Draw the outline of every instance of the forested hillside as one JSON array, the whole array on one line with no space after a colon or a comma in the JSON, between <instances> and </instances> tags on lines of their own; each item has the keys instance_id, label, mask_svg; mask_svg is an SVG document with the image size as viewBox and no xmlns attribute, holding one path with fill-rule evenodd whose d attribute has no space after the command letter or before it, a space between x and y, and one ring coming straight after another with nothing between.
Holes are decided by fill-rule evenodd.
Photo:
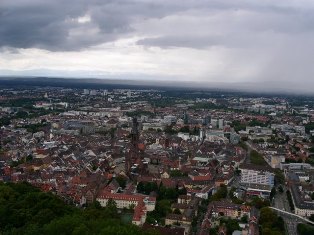
<instances>
[{"instance_id":1,"label":"forested hillside","mask_svg":"<svg viewBox=\"0 0 314 235\"><path fill-rule=\"evenodd\" d=\"M97 203L85 209L79 209L71 205L67 205L58 197L50 193L45 193L34 187L26 183L20 183L16 184L10 183L0 183L0 235L13 234L20 235L24 234L35 235L49 234L53 235L57 234L60 235L77 234L81 235L88 234L110 234L112 235L117 234L121 235L126 234L130 235L135 234L144 235L153 233L143 231L138 227L131 224L126 224L121 221L114 203L112 203L105 208L101 208Z\"/></svg>"}]
</instances>

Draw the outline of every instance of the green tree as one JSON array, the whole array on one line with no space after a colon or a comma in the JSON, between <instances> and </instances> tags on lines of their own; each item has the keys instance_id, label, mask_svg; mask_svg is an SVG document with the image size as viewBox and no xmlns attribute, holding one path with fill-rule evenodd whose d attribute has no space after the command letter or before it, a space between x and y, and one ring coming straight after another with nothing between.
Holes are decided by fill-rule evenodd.
<instances>
[{"instance_id":1,"label":"green tree","mask_svg":"<svg viewBox=\"0 0 314 235\"><path fill-rule=\"evenodd\" d=\"M231 199L234 198L234 193L236 190L237 189L233 186L230 190L229 192L229 196Z\"/></svg>"},{"instance_id":2,"label":"green tree","mask_svg":"<svg viewBox=\"0 0 314 235\"><path fill-rule=\"evenodd\" d=\"M188 133L190 132L189 126L183 126L185 127L181 127L179 131L179 132Z\"/></svg>"},{"instance_id":3,"label":"green tree","mask_svg":"<svg viewBox=\"0 0 314 235\"><path fill-rule=\"evenodd\" d=\"M293 203L292 196L289 190L286 191L287 197L291 211L294 211L294 204Z\"/></svg>"},{"instance_id":4,"label":"green tree","mask_svg":"<svg viewBox=\"0 0 314 235\"><path fill-rule=\"evenodd\" d=\"M283 194L284 190L282 186L281 184L278 188L278 190L281 194L282 192Z\"/></svg>"},{"instance_id":5,"label":"green tree","mask_svg":"<svg viewBox=\"0 0 314 235\"><path fill-rule=\"evenodd\" d=\"M137 186L137 190L139 193L143 193L144 194L149 195L150 193L155 191L156 193L158 190L158 186L156 182L139 182Z\"/></svg>"},{"instance_id":6,"label":"green tree","mask_svg":"<svg viewBox=\"0 0 314 235\"><path fill-rule=\"evenodd\" d=\"M171 178L172 177L183 177L189 175L186 173L184 173L179 170L171 170L169 174Z\"/></svg>"},{"instance_id":7,"label":"green tree","mask_svg":"<svg viewBox=\"0 0 314 235\"><path fill-rule=\"evenodd\" d=\"M242 223L248 223L248 216L247 215L243 215L240 220Z\"/></svg>"},{"instance_id":8,"label":"green tree","mask_svg":"<svg viewBox=\"0 0 314 235\"><path fill-rule=\"evenodd\" d=\"M169 125L165 127L164 132L167 134L169 134L174 135L172 134L177 134L177 131L173 130L172 126L170 125Z\"/></svg>"},{"instance_id":9,"label":"green tree","mask_svg":"<svg viewBox=\"0 0 314 235\"><path fill-rule=\"evenodd\" d=\"M314 226L309 225L305 224L298 224L297 226L297 230L299 235L313 235L314 233Z\"/></svg>"},{"instance_id":10,"label":"green tree","mask_svg":"<svg viewBox=\"0 0 314 235\"><path fill-rule=\"evenodd\" d=\"M161 217L165 217L167 214L171 212L171 202L169 200L163 199L165 200L158 201L156 205L156 210Z\"/></svg>"},{"instance_id":11,"label":"green tree","mask_svg":"<svg viewBox=\"0 0 314 235\"><path fill-rule=\"evenodd\" d=\"M218 201L227 197L228 193L228 190L226 185L222 184L221 184L217 191L211 198L212 201Z\"/></svg>"},{"instance_id":12,"label":"green tree","mask_svg":"<svg viewBox=\"0 0 314 235\"><path fill-rule=\"evenodd\" d=\"M209 234L212 235L217 235L218 234L218 230L217 227L213 227L215 228L210 228L209 230Z\"/></svg>"},{"instance_id":13,"label":"green tree","mask_svg":"<svg viewBox=\"0 0 314 235\"><path fill-rule=\"evenodd\" d=\"M270 206L270 202L268 200L259 198L260 197L255 196L253 198L252 196L252 200L251 204L250 202L251 206L255 206L256 208L261 209L261 208Z\"/></svg>"},{"instance_id":14,"label":"green tree","mask_svg":"<svg viewBox=\"0 0 314 235\"><path fill-rule=\"evenodd\" d=\"M231 127L233 127L236 132L238 132L242 130L246 130L246 124L245 124L238 120L234 120L231 125Z\"/></svg>"},{"instance_id":15,"label":"green tree","mask_svg":"<svg viewBox=\"0 0 314 235\"><path fill-rule=\"evenodd\" d=\"M109 199L105 208L108 214L109 215L111 216L109 217L116 218L118 215L117 206L115 201L111 199Z\"/></svg>"},{"instance_id":16,"label":"green tree","mask_svg":"<svg viewBox=\"0 0 314 235\"><path fill-rule=\"evenodd\" d=\"M273 187L270 194L270 200L271 202L274 197L275 197L276 193L276 189L277 188Z\"/></svg>"},{"instance_id":17,"label":"green tree","mask_svg":"<svg viewBox=\"0 0 314 235\"><path fill-rule=\"evenodd\" d=\"M262 234L279 235L284 235L285 233L285 227L283 219L280 217L268 207L265 207L260 210L260 216L259 223L261 226L261 228Z\"/></svg>"},{"instance_id":18,"label":"green tree","mask_svg":"<svg viewBox=\"0 0 314 235\"><path fill-rule=\"evenodd\" d=\"M240 227L238 221L234 219L229 218L227 219L221 219L220 223L225 225L227 229L227 233L228 235L232 235L232 233L236 230L240 230Z\"/></svg>"},{"instance_id":19,"label":"green tree","mask_svg":"<svg viewBox=\"0 0 314 235\"><path fill-rule=\"evenodd\" d=\"M156 234L156 232L144 231L138 227L131 224L123 224L117 213L117 209L114 201L110 200L105 208L100 207L99 203L93 203L86 208L81 210L73 206L67 205L58 197L50 193L44 193L26 183L19 183L15 184L9 183L0 183L0 234L37 235L45 234L49 235L60 234L64 235L81 234L131 234L129 235L137 234L141 235Z\"/></svg>"},{"instance_id":20,"label":"green tree","mask_svg":"<svg viewBox=\"0 0 314 235\"><path fill-rule=\"evenodd\" d=\"M115 178L121 188L124 189L126 186L127 181L126 178L120 175Z\"/></svg>"},{"instance_id":21,"label":"green tree","mask_svg":"<svg viewBox=\"0 0 314 235\"><path fill-rule=\"evenodd\" d=\"M259 165L267 165L267 164L262 155L255 150L252 150L250 154L250 160L252 164Z\"/></svg>"},{"instance_id":22,"label":"green tree","mask_svg":"<svg viewBox=\"0 0 314 235\"><path fill-rule=\"evenodd\" d=\"M172 212L175 214L181 214L181 211L177 208Z\"/></svg>"}]
</instances>

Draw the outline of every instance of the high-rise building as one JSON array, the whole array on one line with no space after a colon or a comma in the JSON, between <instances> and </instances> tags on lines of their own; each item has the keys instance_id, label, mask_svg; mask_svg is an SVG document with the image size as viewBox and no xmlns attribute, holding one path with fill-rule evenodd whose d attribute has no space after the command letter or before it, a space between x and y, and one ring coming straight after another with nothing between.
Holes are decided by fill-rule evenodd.
<instances>
[{"instance_id":1,"label":"high-rise building","mask_svg":"<svg viewBox=\"0 0 314 235\"><path fill-rule=\"evenodd\" d=\"M97 91L95 90L91 90L90 93L90 95L94 95L92 96L97 95Z\"/></svg>"},{"instance_id":2,"label":"high-rise building","mask_svg":"<svg viewBox=\"0 0 314 235\"><path fill-rule=\"evenodd\" d=\"M185 112L184 111L183 120L184 120L184 124L189 124L189 117L187 113Z\"/></svg>"},{"instance_id":3,"label":"high-rise building","mask_svg":"<svg viewBox=\"0 0 314 235\"><path fill-rule=\"evenodd\" d=\"M201 141L206 137L205 132L206 131L202 128L201 127L199 134L199 136Z\"/></svg>"},{"instance_id":4,"label":"high-rise building","mask_svg":"<svg viewBox=\"0 0 314 235\"><path fill-rule=\"evenodd\" d=\"M210 123L210 116L205 116L203 119L202 123L205 127L206 126Z\"/></svg>"},{"instance_id":5,"label":"high-rise building","mask_svg":"<svg viewBox=\"0 0 314 235\"><path fill-rule=\"evenodd\" d=\"M223 129L224 125L224 120L223 119L219 119L218 122L218 127L219 129Z\"/></svg>"},{"instance_id":6,"label":"high-rise building","mask_svg":"<svg viewBox=\"0 0 314 235\"><path fill-rule=\"evenodd\" d=\"M218 120L215 118L216 119L211 119L211 122L210 122L212 126L213 129L217 128L218 124Z\"/></svg>"}]
</instances>

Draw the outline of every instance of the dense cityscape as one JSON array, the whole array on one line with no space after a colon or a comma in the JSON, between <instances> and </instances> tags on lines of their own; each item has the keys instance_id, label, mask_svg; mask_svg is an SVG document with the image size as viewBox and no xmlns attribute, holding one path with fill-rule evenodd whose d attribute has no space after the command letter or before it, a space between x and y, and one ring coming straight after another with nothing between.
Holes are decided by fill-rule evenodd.
<instances>
[{"instance_id":1,"label":"dense cityscape","mask_svg":"<svg viewBox=\"0 0 314 235\"><path fill-rule=\"evenodd\" d=\"M264 94L207 90L164 88L115 88L102 85L98 88L78 88L46 86L17 86L1 86L0 95L0 185L0 217L5 218L8 213L21 213L17 204L11 208L4 203L7 199L5 185L18 184L28 184L54 197L61 198L65 206L70 206L82 212L94 207L112 212L122 224L132 224L143 232L161 234L236 234L313 234L314 212L314 98L305 96ZM0 222L0 234L22 234L21 231L30 231L28 221L17 225L10 225L9 220ZM85 234L91 234L87 227ZM50 213L48 208L45 214Z\"/></svg>"},{"instance_id":2,"label":"dense cityscape","mask_svg":"<svg viewBox=\"0 0 314 235\"><path fill-rule=\"evenodd\" d=\"M200 0L0 0L0 235L314 235L314 78L313 56L314 52L314 1L302 0Z\"/></svg>"}]
</instances>

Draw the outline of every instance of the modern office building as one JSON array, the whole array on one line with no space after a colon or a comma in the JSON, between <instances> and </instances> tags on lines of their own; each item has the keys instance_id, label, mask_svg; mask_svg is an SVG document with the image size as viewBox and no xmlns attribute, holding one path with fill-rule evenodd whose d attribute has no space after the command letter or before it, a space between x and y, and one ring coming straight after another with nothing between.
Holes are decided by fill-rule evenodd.
<instances>
[{"instance_id":1,"label":"modern office building","mask_svg":"<svg viewBox=\"0 0 314 235\"><path fill-rule=\"evenodd\" d=\"M258 167L250 165L243 164L238 167L241 171L241 182L240 180L241 185L245 188L248 195L253 195L265 198L268 198L270 194L271 190L274 185L274 173L270 172L272 171L267 168L269 167Z\"/></svg>"}]
</instances>

